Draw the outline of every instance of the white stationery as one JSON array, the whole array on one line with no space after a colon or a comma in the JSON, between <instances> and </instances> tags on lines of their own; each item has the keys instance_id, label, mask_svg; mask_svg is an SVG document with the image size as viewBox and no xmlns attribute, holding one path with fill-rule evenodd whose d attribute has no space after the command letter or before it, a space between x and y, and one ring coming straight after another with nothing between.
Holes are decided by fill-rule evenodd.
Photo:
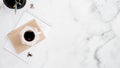
<instances>
[{"instance_id":1,"label":"white stationery","mask_svg":"<svg viewBox=\"0 0 120 68\"><path fill-rule=\"evenodd\" d=\"M32 19L35 19L37 23L41 29L44 35L46 36L47 34L48 31L49 33L49 28L51 28L47 25L49 24L47 24L43 21L36 17L30 13L28 12L24 12L23 15L19 21L16 27L15 28L15 29L21 26L21 25L25 25L24 24ZM28 57L28 53L32 51L32 47L31 47L23 52L19 54L16 53L14 48L12 44L9 39L8 39L6 44L4 48L8 51L22 60L28 63L31 62L32 58L33 57ZM37 45L37 46L41 46L37 44L35 46ZM41 42L42 42L42 41L41 40ZM34 54L34 53L33 52L33 54ZM34 47L34 46L33 46L33 47Z\"/></svg>"}]
</instances>

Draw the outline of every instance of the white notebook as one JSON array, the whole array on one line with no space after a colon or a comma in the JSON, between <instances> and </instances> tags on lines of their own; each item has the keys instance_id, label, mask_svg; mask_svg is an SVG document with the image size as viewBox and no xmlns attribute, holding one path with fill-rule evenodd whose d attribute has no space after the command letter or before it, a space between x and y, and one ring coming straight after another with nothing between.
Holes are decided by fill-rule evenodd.
<instances>
[{"instance_id":1,"label":"white notebook","mask_svg":"<svg viewBox=\"0 0 120 68\"><path fill-rule=\"evenodd\" d=\"M23 25L32 19L35 19L37 23L41 29L45 36L46 36L49 31L50 28L49 25L44 22L30 13L28 12L24 12L23 15L16 26L15 29ZM33 47L35 47L37 45L37 46L41 46L37 44L35 46L33 46L23 52L19 54L17 54L12 44L9 39L8 39L4 48L11 53L20 59L28 63L30 63L32 61L32 57L27 57L28 52L31 52ZM36 53L31 53L34 54ZM42 42L42 41L41 40L41 42Z\"/></svg>"}]
</instances>

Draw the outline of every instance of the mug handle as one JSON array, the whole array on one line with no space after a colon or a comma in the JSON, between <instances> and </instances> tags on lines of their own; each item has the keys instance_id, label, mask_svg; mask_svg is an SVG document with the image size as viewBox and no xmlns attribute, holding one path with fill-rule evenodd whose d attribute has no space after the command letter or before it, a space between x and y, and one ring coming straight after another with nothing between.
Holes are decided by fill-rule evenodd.
<instances>
[{"instance_id":1,"label":"mug handle","mask_svg":"<svg viewBox=\"0 0 120 68\"><path fill-rule=\"evenodd\" d=\"M39 36L41 33L42 32L38 32Z\"/></svg>"},{"instance_id":2,"label":"mug handle","mask_svg":"<svg viewBox=\"0 0 120 68\"><path fill-rule=\"evenodd\" d=\"M38 35L39 34L40 35L42 33L40 32L35 28L34 28Z\"/></svg>"}]
</instances>

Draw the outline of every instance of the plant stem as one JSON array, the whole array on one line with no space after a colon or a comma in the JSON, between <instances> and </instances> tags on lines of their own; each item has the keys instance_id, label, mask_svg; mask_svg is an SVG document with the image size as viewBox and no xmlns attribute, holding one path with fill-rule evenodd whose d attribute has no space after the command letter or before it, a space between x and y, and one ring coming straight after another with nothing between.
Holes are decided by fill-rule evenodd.
<instances>
[{"instance_id":1,"label":"plant stem","mask_svg":"<svg viewBox=\"0 0 120 68\"><path fill-rule=\"evenodd\" d=\"M17 8L18 2L15 0L15 15L17 11Z\"/></svg>"}]
</instances>

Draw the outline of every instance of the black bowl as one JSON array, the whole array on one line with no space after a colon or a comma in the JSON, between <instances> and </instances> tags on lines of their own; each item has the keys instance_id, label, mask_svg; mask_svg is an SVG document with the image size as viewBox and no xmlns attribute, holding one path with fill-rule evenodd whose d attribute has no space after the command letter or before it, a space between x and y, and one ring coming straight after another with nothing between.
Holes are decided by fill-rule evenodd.
<instances>
[{"instance_id":1,"label":"black bowl","mask_svg":"<svg viewBox=\"0 0 120 68\"><path fill-rule=\"evenodd\" d=\"M8 8L15 9L14 4L15 6L15 0L7 0L3 0L4 3ZM21 5L18 4L17 7L17 9L20 9L24 7L26 3L26 0L21 0L20 1ZM18 3L19 0L16 0Z\"/></svg>"}]
</instances>

